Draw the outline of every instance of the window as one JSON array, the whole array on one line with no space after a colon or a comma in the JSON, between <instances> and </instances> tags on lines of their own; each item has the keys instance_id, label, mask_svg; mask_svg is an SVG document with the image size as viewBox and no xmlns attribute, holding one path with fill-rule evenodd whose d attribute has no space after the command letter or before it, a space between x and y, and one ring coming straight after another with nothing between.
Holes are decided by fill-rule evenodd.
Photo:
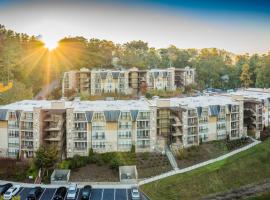
<instances>
[{"instance_id":1,"label":"window","mask_svg":"<svg viewBox=\"0 0 270 200\"><path fill-rule=\"evenodd\" d=\"M85 130L86 132L87 128L87 123L85 122L77 122L79 123L75 123L75 130Z\"/></svg>"},{"instance_id":2,"label":"window","mask_svg":"<svg viewBox=\"0 0 270 200\"><path fill-rule=\"evenodd\" d=\"M118 144L119 148L128 149L130 149L132 145L132 142L130 141L119 141Z\"/></svg>"},{"instance_id":3,"label":"window","mask_svg":"<svg viewBox=\"0 0 270 200\"><path fill-rule=\"evenodd\" d=\"M105 138L105 132L93 132L92 137L93 140L104 140Z\"/></svg>"},{"instance_id":4,"label":"window","mask_svg":"<svg viewBox=\"0 0 270 200\"><path fill-rule=\"evenodd\" d=\"M150 147L150 140L138 140L137 142L137 146L140 148L145 148Z\"/></svg>"},{"instance_id":5,"label":"window","mask_svg":"<svg viewBox=\"0 0 270 200\"><path fill-rule=\"evenodd\" d=\"M226 116L222 114L220 114L217 119L217 121L225 121L226 120Z\"/></svg>"},{"instance_id":6,"label":"window","mask_svg":"<svg viewBox=\"0 0 270 200\"><path fill-rule=\"evenodd\" d=\"M226 130L226 124L224 123L218 123L217 126L217 130Z\"/></svg>"},{"instance_id":7,"label":"window","mask_svg":"<svg viewBox=\"0 0 270 200\"><path fill-rule=\"evenodd\" d=\"M138 130L137 133L137 138L149 138L150 137L149 132L149 130Z\"/></svg>"},{"instance_id":8,"label":"window","mask_svg":"<svg viewBox=\"0 0 270 200\"><path fill-rule=\"evenodd\" d=\"M85 142L75 142L75 149L81 150L85 150L87 147L87 143Z\"/></svg>"},{"instance_id":9,"label":"window","mask_svg":"<svg viewBox=\"0 0 270 200\"><path fill-rule=\"evenodd\" d=\"M93 142L92 147L94 149L105 149L106 145L105 147L105 142Z\"/></svg>"},{"instance_id":10,"label":"window","mask_svg":"<svg viewBox=\"0 0 270 200\"><path fill-rule=\"evenodd\" d=\"M137 124L137 128L140 129L149 129L149 121L138 121Z\"/></svg>"},{"instance_id":11,"label":"window","mask_svg":"<svg viewBox=\"0 0 270 200\"><path fill-rule=\"evenodd\" d=\"M13 120L17 118L16 117L15 112L9 112L9 120Z\"/></svg>"},{"instance_id":12,"label":"window","mask_svg":"<svg viewBox=\"0 0 270 200\"><path fill-rule=\"evenodd\" d=\"M9 137L12 138L18 138L19 136L19 131L11 130L9 130Z\"/></svg>"},{"instance_id":13,"label":"window","mask_svg":"<svg viewBox=\"0 0 270 200\"><path fill-rule=\"evenodd\" d=\"M131 131L119 131L118 133L118 137L121 138L131 138Z\"/></svg>"},{"instance_id":14,"label":"window","mask_svg":"<svg viewBox=\"0 0 270 200\"><path fill-rule=\"evenodd\" d=\"M119 129L131 129L132 125L132 123L130 122L119 122Z\"/></svg>"}]
</instances>

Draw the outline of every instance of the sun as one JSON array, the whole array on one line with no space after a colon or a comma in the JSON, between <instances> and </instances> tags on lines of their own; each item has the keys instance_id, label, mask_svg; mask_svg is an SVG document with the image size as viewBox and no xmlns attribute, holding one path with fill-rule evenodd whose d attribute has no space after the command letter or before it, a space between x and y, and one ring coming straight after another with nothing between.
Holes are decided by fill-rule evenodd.
<instances>
[{"instance_id":1,"label":"sun","mask_svg":"<svg viewBox=\"0 0 270 200\"><path fill-rule=\"evenodd\" d=\"M50 51L55 50L53 49L57 48L58 44L58 40L57 40L53 38L43 38L42 40L44 43L46 48Z\"/></svg>"}]
</instances>

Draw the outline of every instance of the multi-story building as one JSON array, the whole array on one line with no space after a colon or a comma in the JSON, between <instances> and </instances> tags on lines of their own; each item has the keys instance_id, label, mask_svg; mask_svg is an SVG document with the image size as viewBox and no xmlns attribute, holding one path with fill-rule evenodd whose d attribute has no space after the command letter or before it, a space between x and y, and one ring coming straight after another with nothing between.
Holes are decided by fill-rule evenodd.
<instances>
[{"instance_id":1,"label":"multi-story building","mask_svg":"<svg viewBox=\"0 0 270 200\"><path fill-rule=\"evenodd\" d=\"M224 94L227 96L235 96L239 98L242 98L244 102L244 124L248 129L249 130L255 131L255 134L256 138L260 138L260 133L263 129L264 127L268 127L270 122L270 90L268 89L253 88L250 88L246 89L241 89L235 92Z\"/></svg>"},{"instance_id":2,"label":"multi-story building","mask_svg":"<svg viewBox=\"0 0 270 200\"><path fill-rule=\"evenodd\" d=\"M0 123L1 127L0 132L2 144L0 147L0 156L5 156L14 157L19 156L27 158L29 157L33 157L35 152L43 144L52 144L56 146L60 156L64 157L63 148L63 138L65 138L65 124L64 126L65 117L63 113L65 112L65 102L60 101L56 101L52 102L44 100L39 100L35 101L29 100L18 102L7 105L0 108ZM63 117L56 117L60 115Z\"/></svg>"},{"instance_id":3,"label":"multi-story building","mask_svg":"<svg viewBox=\"0 0 270 200\"><path fill-rule=\"evenodd\" d=\"M182 69L177 68L157 69L143 70L139 70L135 68L119 70L104 69L98 70L95 69L91 70L83 68L79 71L75 71L65 72L63 77L62 86L62 94L64 97L69 96L69 92L75 91L81 94L95 95L99 95L105 93L135 94L137 94L141 91L142 87L146 87L147 89L162 90L173 90L195 83L195 70L191 68L187 67Z\"/></svg>"},{"instance_id":4,"label":"multi-story building","mask_svg":"<svg viewBox=\"0 0 270 200\"><path fill-rule=\"evenodd\" d=\"M96 152L125 151L130 150L132 145L135 145L136 151L153 151L155 144L155 135L156 126L155 115L156 109L144 100L132 100L124 101L119 100L117 101L74 101L71 108L67 108L67 154L69 158L76 154L83 155L88 155L89 149L92 148Z\"/></svg>"},{"instance_id":5,"label":"multi-story building","mask_svg":"<svg viewBox=\"0 0 270 200\"><path fill-rule=\"evenodd\" d=\"M165 145L170 145L171 147L176 149L188 147L194 145L198 145L202 142L224 139L237 139L246 136L246 130L243 125L243 101L229 97L215 96L200 96L198 97L177 98L165 99L155 99L151 102L157 106L157 136L158 140L157 145L161 145L161 147Z\"/></svg>"},{"instance_id":6,"label":"multi-story building","mask_svg":"<svg viewBox=\"0 0 270 200\"><path fill-rule=\"evenodd\" d=\"M184 148L204 142L223 139L236 139L246 136L246 130L243 123L244 109L244 100L238 96L200 96L194 97L163 99L156 98L149 100L142 98L138 100L81 101L77 99L70 101L61 100L57 101L35 100L23 101L0 107L0 156L16 157L17 155L25 157L32 157L37 149L42 145L53 145L59 153L59 158L71 157L75 155L88 155L90 148L97 152L129 151L134 144L136 152L151 151L163 151L168 145L175 149Z\"/></svg>"}]
</instances>

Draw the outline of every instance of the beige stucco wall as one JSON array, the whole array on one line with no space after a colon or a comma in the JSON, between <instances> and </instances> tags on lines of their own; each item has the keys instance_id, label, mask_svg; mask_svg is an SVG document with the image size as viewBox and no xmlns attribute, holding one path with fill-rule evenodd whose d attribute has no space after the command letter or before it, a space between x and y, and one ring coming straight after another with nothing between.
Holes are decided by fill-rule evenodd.
<instances>
[{"instance_id":1,"label":"beige stucco wall","mask_svg":"<svg viewBox=\"0 0 270 200\"><path fill-rule=\"evenodd\" d=\"M8 132L7 125L8 125L7 121L0 121L0 139L1 137L0 142L0 155L1 157L5 157L7 155L8 147Z\"/></svg>"}]
</instances>

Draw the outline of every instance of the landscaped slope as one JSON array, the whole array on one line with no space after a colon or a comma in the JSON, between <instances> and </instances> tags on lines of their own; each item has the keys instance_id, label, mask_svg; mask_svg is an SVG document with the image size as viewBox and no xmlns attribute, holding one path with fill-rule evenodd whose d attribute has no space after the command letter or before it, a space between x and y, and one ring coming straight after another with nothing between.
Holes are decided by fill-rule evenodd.
<instances>
[{"instance_id":1,"label":"landscaped slope","mask_svg":"<svg viewBox=\"0 0 270 200\"><path fill-rule=\"evenodd\" d=\"M270 138L268 140L248 150L221 161L209 165L190 172L173 176L151 183L142 186L141 189L149 196L151 200L181 200L198 199L213 193L222 192L248 184L261 181L270 177Z\"/></svg>"}]
</instances>

